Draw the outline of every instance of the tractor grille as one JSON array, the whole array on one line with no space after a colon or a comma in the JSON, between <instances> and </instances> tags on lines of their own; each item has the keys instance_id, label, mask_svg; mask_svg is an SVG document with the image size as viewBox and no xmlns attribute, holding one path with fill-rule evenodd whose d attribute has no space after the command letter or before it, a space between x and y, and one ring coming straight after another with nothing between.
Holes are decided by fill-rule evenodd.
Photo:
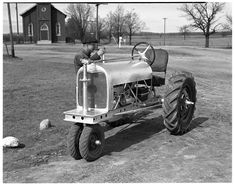
<instances>
[{"instance_id":1,"label":"tractor grille","mask_svg":"<svg viewBox=\"0 0 235 185\"><path fill-rule=\"evenodd\" d=\"M96 73L89 73L88 71L87 76L89 80L88 83L87 93L88 91L88 108L106 108L107 100L107 84L105 74L100 72ZM81 81L79 81L78 90L78 95L79 105L82 106L83 104L83 85ZM82 79L83 75L83 73L80 73L79 75L79 79Z\"/></svg>"}]
</instances>

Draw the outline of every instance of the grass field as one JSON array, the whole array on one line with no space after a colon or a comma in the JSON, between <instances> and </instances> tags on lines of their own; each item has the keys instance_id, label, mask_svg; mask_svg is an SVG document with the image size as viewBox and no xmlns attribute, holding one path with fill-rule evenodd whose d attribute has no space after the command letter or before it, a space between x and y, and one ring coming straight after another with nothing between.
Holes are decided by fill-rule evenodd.
<instances>
[{"instance_id":1,"label":"grass field","mask_svg":"<svg viewBox=\"0 0 235 185\"><path fill-rule=\"evenodd\" d=\"M231 182L232 174L232 51L228 49L207 49L195 47L176 47L172 46L162 47L169 52L169 60L167 78L175 71L186 70L194 74L197 85L197 102L195 115L189 132L181 136L170 135L164 127L161 115L161 110L152 111L136 123L122 125L106 132L106 146L102 157L96 161L89 163L83 160L75 161L68 154L66 148L66 136L71 124L63 121L63 111L75 108L75 75L73 65L73 58L79 47L78 45L58 45L41 46L33 45L16 45L16 54L20 59L10 59L4 56L3 71L3 136L16 136L22 143L21 148L15 149L3 149L3 182L111 182ZM131 47L126 47L119 49L113 46L107 46L107 58L130 56ZM39 131L39 122L47 117L52 121L53 127L47 130Z\"/></svg>"},{"instance_id":2,"label":"grass field","mask_svg":"<svg viewBox=\"0 0 235 185\"><path fill-rule=\"evenodd\" d=\"M184 41L183 35L166 35L165 45L168 46L189 46L204 47L205 45L205 37L202 35L187 35ZM231 48L232 42L232 37L230 36L223 37L220 35L211 35L210 40L210 47L213 48ZM151 36L134 36L133 39L133 44L136 43L146 41L146 40L151 42L151 44L157 46L155 45L160 46L164 45L164 36L153 36L149 35Z\"/></svg>"},{"instance_id":3,"label":"grass field","mask_svg":"<svg viewBox=\"0 0 235 185\"><path fill-rule=\"evenodd\" d=\"M187 46L200 47L204 47L205 45L205 37L201 34L194 34L186 35L185 40L183 35L177 34L166 34L165 45L168 46ZM224 49L233 47L232 46L232 35L224 35L220 33L217 33L210 36L210 40L209 45L210 43L210 48L224 48ZM139 42L144 42L148 41L150 43L155 46L164 46L164 36L159 34L153 35L148 34L144 35L136 35L132 36L132 45L133 45ZM106 39L102 40L101 38L101 43L106 43L109 41ZM126 38L126 43L121 43L125 45L129 44L129 42L128 38ZM112 38L111 43L111 44L115 45L115 42ZM61 48L61 50L65 49L66 51L66 48ZM8 45L10 45L10 42L7 42ZM80 42L79 40L76 41ZM4 50L5 52L5 47Z\"/></svg>"}]
</instances>

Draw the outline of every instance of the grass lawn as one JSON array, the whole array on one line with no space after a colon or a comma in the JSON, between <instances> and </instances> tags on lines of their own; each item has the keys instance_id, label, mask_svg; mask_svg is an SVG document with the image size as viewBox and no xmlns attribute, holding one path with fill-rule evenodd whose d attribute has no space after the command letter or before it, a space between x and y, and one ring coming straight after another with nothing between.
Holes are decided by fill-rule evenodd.
<instances>
[{"instance_id":1,"label":"grass lawn","mask_svg":"<svg viewBox=\"0 0 235 185\"><path fill-rule=\"evenodd\" d=\"M194 74L197 85L197 107L192 124L192 130L183 136L174 136L169 134L163 126L163 120L160 115L161 111L157 110L152 112L137 123L130 125L124 125L113 129L106 132L106 144L103 156L95 162L88 163L83 160L75 161L68 154L66 148L66 136L71 124L63 121L63 111L75 108L75 76L73 64L73 58L78 48L76 45L52 45L48 46L26 45L16 45L16 53L21 59L14 60L4 57L3 64L3 136L16 136L23 144L21 148L3 150L3 174L4 182L231 182L232 170L232 77L232 50L218 49L208 49L189 47L162 47L169 52L169 59L167 79L173 71L186 70ZM107 50L107 57L130 56L131 47L119 49L109 46ZM39 131L39 125L40 121L47 118L51 120L53 127L47 130Z\"/></svg>"}]
</instances>

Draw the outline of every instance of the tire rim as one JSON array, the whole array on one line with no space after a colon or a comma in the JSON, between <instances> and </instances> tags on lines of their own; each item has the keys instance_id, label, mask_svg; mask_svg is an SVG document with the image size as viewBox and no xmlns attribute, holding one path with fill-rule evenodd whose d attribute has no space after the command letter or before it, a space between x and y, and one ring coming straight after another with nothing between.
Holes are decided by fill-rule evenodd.
<instances>
[{"instance_id":1,"label":"tire rim","mask_svg":"<svg viewBox=\"0 0 235 185\"><path fill-rule=\"evenodd\" d=\"M101 144L101 143L100 139L97 133L92 133L90 137L89 146L89 151L93 153L95 153L99 152Z\"/></svg>"},{"instance_id":2,"label":"tire rim","mask_svg":"<svg viewBox=\"0 0 235 185\"><path fill-rule=\"evenodd\" d=\"M192 100L192 92L190 87L189 86L185 86L182 91L181 95L180 96L180 103L179 101L180 107L180 118L183 122L187 121L190 115L192 109L192 105L194 104Z\"/></svg>"}]
</instances>

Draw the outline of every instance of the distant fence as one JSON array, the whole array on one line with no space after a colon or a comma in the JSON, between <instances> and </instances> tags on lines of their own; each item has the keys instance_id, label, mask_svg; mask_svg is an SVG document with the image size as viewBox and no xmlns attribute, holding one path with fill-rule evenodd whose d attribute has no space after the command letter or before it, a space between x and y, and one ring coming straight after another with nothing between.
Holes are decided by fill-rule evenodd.
<instances>
[{"instance_id":1,"label":"distant fence","mask_svg":"<svg viewBox=\"0 0 235 185\"><path fill-rule=\"evenodd\" d=\"M184 40L184 36L179 34L179 33L175 34L167 33L165 37L165 45L168 46L189 46L204 47L205 43L205 38L201 33L186 35L185 39ZM148 42L155 46L163 46L164 44L164 35L162 34L158 34L140 33L142 34L132 36L132 45L134 45L139 42ZM217 33L213 35L211 35L210 40L210 47L213 48L231 48L232 46L232 35L227 33L226 34L222 32L223 33ZM13 40L16 44L18 40L20 44L26 43L24 41L24 39L23 34L20 34L18 38L16 34L13 34ZM81 41L68 37L66 37L66 43L75 43L73 44L81 43ZM10 35L8 34L4 34L3 37L3 42L9 44L10 44ZM108 44L110 40L106 39L101 39L101 44ZM128 36L125 36L125 42L121 43L124 45L128 45L129 41ZM112 38L111 43L112 44L116 44L114 40Z\"/></svg>"},{"instance_id":2,"label":"distant fence","mask_svg":"<svg viewBox=\"0 0 235 185\"><path fill-rule=\"evenodd\" d=\"M194 35L186 36L185 40L183 35L166 35L165 40L165 45L168 46L189 46L204 47L205 45L205 37L202 35ZM212 35L210 38L210 47L213 48L231 48L232 46L232 35L225 35L227 36L219 35ZM139 42L148 42L155 46L163 46L164 44L164 36L162 35L144 35L140 36L133 36L132 39L132 45L133 45Z\"/></svg>"},{"instance_id":3,"label":"distant fence","mask_svg":"<svg viewBox=\"0 0 235 185\"><path fill-rule=\"evenodd\" d=\"M23 44L24 42L24 38L23 34L19 34L19 36L16 35L18 34L13 34L13 39L14 43L18 43ZM3 42L6 43L10 43L10 34L3 34Z\"/></svg>"}]
</instances>

